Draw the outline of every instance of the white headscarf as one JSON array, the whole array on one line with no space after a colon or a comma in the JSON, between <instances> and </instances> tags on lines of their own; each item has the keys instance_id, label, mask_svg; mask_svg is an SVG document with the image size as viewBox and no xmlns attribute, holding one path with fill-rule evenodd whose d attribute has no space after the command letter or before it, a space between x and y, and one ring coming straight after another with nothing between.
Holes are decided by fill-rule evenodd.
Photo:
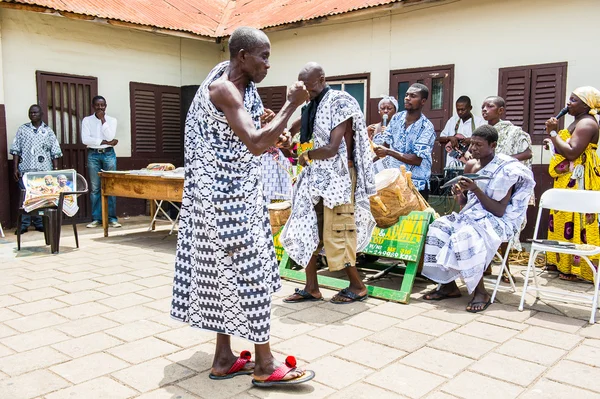
<instances>
[{"instance_id":1,"label":"white headscarf","mask_svg":"<svg viewBox=\"0 0 600 399\"><path fill-rule=\"evenodd\" d=\"M378 110L379 110L382 104L386 101L388 101L392 103L393 104L395 108L395 112L398 112L398 101L392 96L384 96L380 101L378 105Z\"/></svg>"}]
</instances>

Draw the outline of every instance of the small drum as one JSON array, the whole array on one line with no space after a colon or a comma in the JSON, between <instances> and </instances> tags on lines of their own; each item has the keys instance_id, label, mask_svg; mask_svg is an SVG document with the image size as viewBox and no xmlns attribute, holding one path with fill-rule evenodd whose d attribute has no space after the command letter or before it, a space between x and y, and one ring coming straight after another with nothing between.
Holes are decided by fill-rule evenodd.
<instances>
[{"instance_id":1,"label":"small drum","mask_svg":"<svg viewBox=\"0 0 600 399\"><path fill-rule=\"evenodd\" d=\"M382 171L375 176L375 182L377 194L370 198L371 211L376 221L377 226L381 228L387 228L397 223L400 217L407 215L411 212L417 210L423 210L428 207L414 186L411 179L411 173L406 171L405 167L402 165L400 169L386 169Z\"/></svg>"},{"instance_id":2,"label":"small drum","mask_svg":"<svg viewBox=\"0 0 600 399\"><path fill-rule=\"evenodd\" d=\"M291 201L284 201L280 202L272 203L266 206L269 210L270 222L273 235L277 234L286 223L289 218L291 214Z\"/></svg>"}]
</instances>

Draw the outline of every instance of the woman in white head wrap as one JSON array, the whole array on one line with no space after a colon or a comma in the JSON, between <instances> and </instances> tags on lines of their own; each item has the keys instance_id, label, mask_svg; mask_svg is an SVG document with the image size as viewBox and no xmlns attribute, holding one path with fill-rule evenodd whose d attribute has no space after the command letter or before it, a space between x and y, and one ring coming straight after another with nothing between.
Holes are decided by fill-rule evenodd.
<instances>
[{"instance_id":1,"label":"woman in white head wrap","mask_svg":"<svg viewBox=\"0 0 600 399\"><path fill-rule=\"evenodd\" d=\"M398 101L394 97L390 96L384 96L380 101L378 105L379 114L382 118L382 121L380 123L369 125L367 129L369 137L375 144L383 144L383 142L377 142L381 137L380 133L382 132L389 122L394 114L398 111Z\"/></svg>"}]
</instances>

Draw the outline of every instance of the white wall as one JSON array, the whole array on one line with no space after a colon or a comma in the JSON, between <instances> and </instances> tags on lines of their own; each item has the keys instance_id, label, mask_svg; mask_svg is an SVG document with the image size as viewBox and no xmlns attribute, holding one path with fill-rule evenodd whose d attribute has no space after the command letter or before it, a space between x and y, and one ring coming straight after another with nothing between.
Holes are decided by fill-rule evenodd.
<instances>
[{"instance_id":1,"label":"white wall","mask_svg":"<svg viewBox=\"0 0 600 399\"><path fill-rule=\"evenodd\" d=\"M597 18L600 11L600 0L574 0L566 2L561 0L455 0L402 8L375 16L358 16L354 22L338 21L291 30L269 33L272 44L271 71L261 86L288 85L296 79L298 70L308 61L316 61L322 64L328 76L371 72L371 97L376 97L389 92L389 70L455 64L454 99L463 94L471 96L476 113L484 97L498 93L498 68L545 63L568 62L567 97L572 89L584 85L600 86L600 75L598 71ZM542 163L542 151L537 145L535 163Z\"/></svg>"},{"instance_id":2,"label":"white wall","mask_svg":"<svg viewBox=\"0 0 600 399\"><path fill-rule=\"evenodd\" d=\"M28 121L27 112L29 106L37 101L36 70L98 77L98 92L107 99L108 107L107 112L118 119L119 126L117 136L120 141L116 148L117 156L131 156L130 102L129 85L130 81L175 86L200 84L210 70L220 59L220 47L216 44L155 34L30 12L0 9L2 54L1 70L4 84L4 102L6 106L8 139L9 146L19 125Z\"/></svg>"}]
</instances>

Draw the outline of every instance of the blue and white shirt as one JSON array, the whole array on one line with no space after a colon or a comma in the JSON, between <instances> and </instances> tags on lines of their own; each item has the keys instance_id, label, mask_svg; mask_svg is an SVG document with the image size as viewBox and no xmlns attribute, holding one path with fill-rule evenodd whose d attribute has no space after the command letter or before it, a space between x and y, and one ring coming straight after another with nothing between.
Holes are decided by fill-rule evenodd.
<instances>
[{"instance_id":1,"label":"blue and white shirt","mask_svg":"<svg viewBox=\"0 0 600 399\"><path fill-rule=\"evenodd\" d=\"M53 165L52 160L62 157L62 152L56 136L52 129L43 122L39 128L35 128L31 122L20 126L17 132L10 149L10 154L20 156L19 170L21 173L53 170Z\"/></svg>"},{"instance_id":2,"label":"blue and white shirt","mask_svg":"<svg viewBox=\"0 0 600 399\"><path fill-rule=\"evenodd\" d=\"M421 117L407 128L405 126L407 112L403 111L393 116L384 134L383 142L387 144L395 151L405 154L414 154L423 160L419 166L406 164L390 156L383 158L385 169L398 168L403 164L412 174L412 182L419 191L429 188L429 182L431 174L432 162L432 153L436 135L433 124L422 114Z\"/></svg>"}]
</instances>

